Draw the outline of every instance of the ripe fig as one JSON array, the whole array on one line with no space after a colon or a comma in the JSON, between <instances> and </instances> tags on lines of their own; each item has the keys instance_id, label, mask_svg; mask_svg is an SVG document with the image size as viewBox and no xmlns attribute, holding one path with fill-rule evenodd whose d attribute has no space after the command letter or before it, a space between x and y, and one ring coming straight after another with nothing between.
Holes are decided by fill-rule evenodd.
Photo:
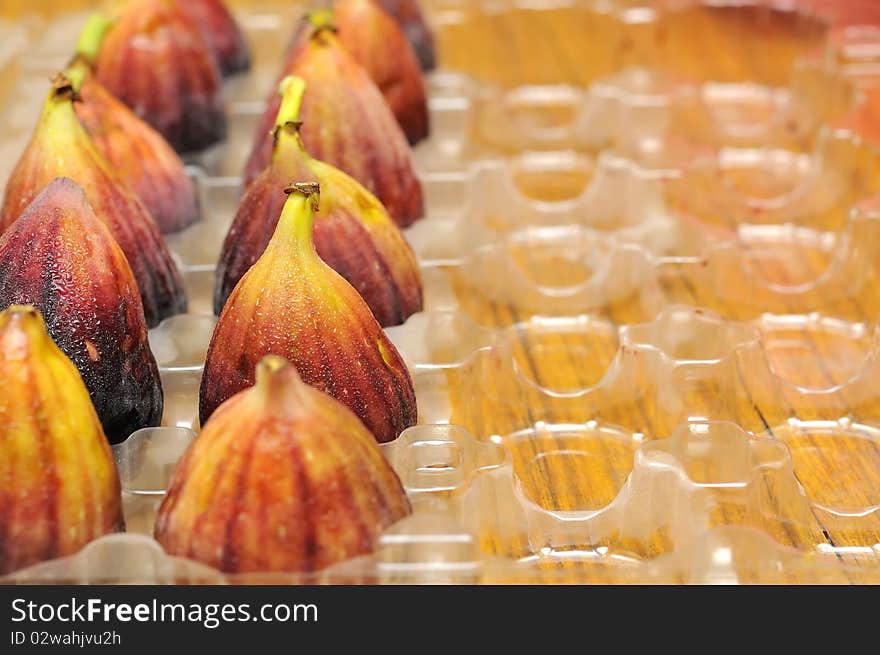
<instances>
[{"instance_id":1,"label":"ripe fig","mask_svg":"<svg viewBox=\"0 0 880 655\"><path fill-rule=\"evenodd\" d=\"M415 171L412 153L405 136L380 92L367 73L349 54L336 36L331 25L320 21L316 24L309 22L305 35L294 50L285 74L304 78L310 91L303 102L301 117L304 127L301 133L306 150L315 158L337 167L355 178L380 200L398 225L407 227L423 215L423 190ZM273 144L272 131L280 106L280 97L273 91L257 130L254 144L245 172L245 183L250 184L271 162ZM309 20L314 22L319 14L311 13Z\"/></svg>"},{"instance_id":2,"label":"ripe fig","mask_svg":"<svg viewBox=\"0 0 880 655\"><path fill-rule=\"evenodd\" d=\"M134 430L161 424L163 404L162 389L156 362L150 349L140 296L128 262L107 228L95 216L82 190L69 178L60 178L50 184L0 238L0 309L13 305L32 305L42 313L52 339L79 370L108 438L114 443L125 440Z\"/></svg>"},{"instance_id":3,"label":"ripe fig","mask_svg":"<svg viewBox=\"0 0 880 655\"><path fill-rule=\"evenodd\" d=\"M126 257L138 284L148 327L153 327L165 318L186 311L187 303L181 277L155 222L144 205L119 179L111 166L97 150L75 114L74 100L78 95L71 80L59 74L45 102L35 131L8 181L0 217L0 234L8 228L45 187L58 177L70 177L83 189L97 217L107 226Z\"/></svg>"},{"instance_id":4,"label":"ripe fig","mask_svg":"<svg viewBox=\"0 0 880 655\"><path fill-rule=\"evenodd\" d=\"M199 28L218 64L221 74L225 76L245 71L250 67L250 53L248 45L240 28L227 6L222 0L178 0L179 5Z\"/></svg>"},{"instance_id":5,"label":"ripe fig","mask_svg":"<svg viewBox=\"0 0 880 655\"><path fill-rule=\"evenodd\" d=\"M398 21L418 56L422 69L426 71L433 70L436 66L436 60L434 38L420 8L417 0L374 0Z\"/></svg>"},{"instance_id":6,"label":"ripe fig","mask_svg":"<svg viewBox=\"0 0 880 655\"><path fill-rule=\"evenodd\" d=\"M339 40L356 61L364 68L381 92L411 144L415 144L428 137L429 126L427 95L423 76L417 56L398 23L373 0L335 0L332 10L320 10L313 12L309 22L313 24L327 23L335 27ZM309 38L309 28L300 31L298 38ZM295 45L290 56L296 56L297 49Z\"/></svg>"},{"instance_id":7,"label":"ripe fig","mask_svg":"<svg viewBox=\"0 0 880 655\"><path fill-rule=\"evenodd\" d=\"M217 269L214 306L216 314L220 313L231 291L246 272L260 257L274 232L286 200L284 190L291 179L314 181L321 185L321 207L316 217L314 236L316 249L321 258L352 285L368 304L378 322L384 327L402 324L411 315L422 310L422 289L418 265L411 248L380 202L354 179L330 165L311 158L305 150L300 135L299 111L306 85L300 78L286 78L281 87L284 99L276 122L272 163L248 188L225 241Z\"/></svg>"},{"instance_id":8,"label":"ripe fig","mask_svg":"<svg viewBox=\"0 0 880 655\"><path fill-rule=\"evenodd\" d=\"M253 385L256 364L269 353L284 357L294 364L305 382L336 398L351 409L381 443L392 440L417 420L417 409L412 380L404 362L359 294L317 255L312 239L314 216L318 208L319 185L313 183L295 184L287 189L289 195L274 234L261 257L235 287L221 313L209 346L200 392L200 417L203 425L220 404L243 389Z\"/></svg>"},{"instance_id":9,"label":"ripe fig","mask_svg":"<svg viewBox=\"0 0 880 655\"><path fill-rule=\"evenodd\" d=\"M39 313L33 307L13 306L0 313L0 417L0 573L6 573L43 561L73 554L95 538L123 529L120 481L110 449L88 394L76 369L49 337Z\"/></svg>"},{"instance_id":10,"label":"ripe fig","mask_svg":"<svg viewBox=\"0 0 880 655\"><path fill-rule=\"evenodd\" d=\"M105 37L95 63L95 73L98 81L167 139L176 151L185 152L201 150L224 139L227 129L219 67L199 28L181 8L176 0L132 0L122 11Z\"/></svg>"},{"instance_id":11,"label":"ripe fig","mask_svg":"<svg viewBox=\"0 0 880 655\"><path fill-rule=\"evenodd\" d=\"M77 55L65 74L69 78L82 78L80 92L81 102L75 103L75 112L97 148L112 166L118 176L143 202L164 234L180 231L198 220L200 213L197 190L181 159L164 138L101 85L92 75L92 66L104 34L112 23L101 15L95 15L89 21L81 36L77 49Z\"/></svg>"},{"instance_id":12,"label":"ripe fig","mask_svg":"<svg viewBox=\"0 0 880 655\"><path fill-rule=\"evenodd\" d=\"M154 535L169 554L191 558L227 572L311 572L372 551L383 530L410 513L410 506L400 481L367 429L343 404L302 382L294 367L281 357L268 356L257 365L255 386L233 396L218 408L176 467L169 489L158 513Z\"/></svg>"}]
</instances>

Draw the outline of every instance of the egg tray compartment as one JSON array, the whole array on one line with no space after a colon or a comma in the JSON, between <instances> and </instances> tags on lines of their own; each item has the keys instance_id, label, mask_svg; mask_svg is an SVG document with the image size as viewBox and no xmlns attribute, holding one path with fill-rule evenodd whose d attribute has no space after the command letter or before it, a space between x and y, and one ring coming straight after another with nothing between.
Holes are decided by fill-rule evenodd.
<instances>
[{"instance_id":1,"label":"egg tray compartment","mask_svg":"<svg viewBox=\"0 0 880 655\"><path fill-rule=\"evenodd\" d=\"M809 505L811 513L828 509L791 483L793 473L782 473L785 505L798 516L793 520L755 505L751 498L740 503L750 520L727 521L740 527L717 527L723 522L710 520L716 501L703 493L703 487L747 486L766 469L791 470L782 453L771 467L751 463L737 470L738 481L712 482L712 473L694 482L682 462L670 465L681 485L671 484L669 493L685 500L647 522L626 517L640 516L635 488L667 489L637 456L644 450L650 455L651 437L673 434L672 417L655 427L669 426L669 432L635 432L591 419L578 423L512 422L506 435L477 441L464 428L444 423L415 427L385 449L406 485L417 512L385 534L375 555L350 562L313 577L269 576L260 580L319 581L610 581L631 582L863 581L875 579L871 524L855 521L832 502L831 513L846 515L842 532L859 534L852 547L815 537L813 526L799 509ZM232 133L228 143L191 160L205 214L202 223L169 241L181 261L191 299L190 314L170 320L151 334L166 390L166 425L193 425L195 396L207 337L213 324L209 301L218 236L224 234L240 191L237 180L263 96L274 75L274 66L229 86ZM194 436L183 428L166 427L134 435L117 451L124 483L126 515L133 533L102 538L74 557L47 563L12 576L11 580L130 581L237 581L195 564L166 557L153 541L134 532L150 532L151 519L181 447ZM479 195L481 169L492 171L497 180L520 178L536 172L540 180L562 160L579 164L587 159L574 154L529 154L518 160L470 163L496 152L482 144L475 151L461 146L475 115L491 125L496 115L473 109L479 102L508 103L507 92L490 89L478 100L461 76L441 73L431 76L434 136L416 155L424 170L429 216L420 226L454 214L462 197ZM609 214L610 227L603 235L572 202L550 203L510 195L504 190L492 200L525 200L526 214L511 213L516 225L475 243L482 248L506 249L519 238L533 252L570 230L572 215L581 243L605 241L612 256L593 257L598 264L627 255L605 280L612 282L622 270L653 275L670 267L690 265L711 270L706 253L671 262L613 227L617 218ZM583 434L601 434L598 442L623 444L632 459L626 484L587 500L587 510L576 499L557 502L555 488L569 485L564 476L546 481L547 498L529 481L531 473L542 468L536 460L588 456L577 446L566 445L567 431L584 444ZM535 310L513 311L500 323L513 323L541 310L562 316L597 310L625 324L647 321L671 304L665 291L646 285L653 299L629 313L612 290L600 287L590 302L574 301L552 285L540 285ZM428 310L452 310L460 304L454 272L465 263L423 256ZM637 187L665 179L666 169L638 153L600 154L598 166L627 171ZM268 13L251 15L245 20L252 42L260 43L256 58L285 44L287 23ZM19 63L20 89L30 89L36 104L43 99L46 74L62 67L64 61L48 56ZM434 372L414 364L421 409L427 420L443 421L450 400L432 390ZM33 114L24 102L12 104L23 122L7 121L4 143L19 151L32 128ZM715 452L743 453L745 447L731 445L737 439L752 443L739 428L712 423L709 433L724 435ZM850 421L828 420L825 430L849 430L873 445L873 430ZM798 525L809 538L773 541L780 532L773 525ZM839 228L843 234L874 216L871 211L858 211ZM488 290L502 300L525 297L514 284L505 291ZM645 530L675 534L658 548ZM638 206L642 196L611 192L608 198L625 199ZM153 469L160 475L147 484L133 472ZM819 130L813 162L821 162L823 138ZM693 427L679 427L669 444L682 443L681 431L693 432ZM614 184L592 185L593 193L610 192ZM844 183L842 193L858 194L860 187ZM718 153L709 151L708 168L717 167ZM736 270L728 257L715 270ZM552 420L567 418L567 410L549 413ZM740 240L726 237L725 248L739 247ZM156 443L159 454L142 447L144 441ZM865 506L858 510L873 520L877 513ZM518 453L531 451L536 455L525 463ZM846 132L840 141L860 145ZM803 307L815 304L801 293ZM695 517L691 525L681 519L690 513ZM869 170L861 159L854 170ZM502 252L505 267L514 259ZM843 261L864 262L853 254ZM644 261L646 265L631 267L628 262ZM548 193L540 183L538 198ZM630 208L629 217L638 217L639 211ZM619 119L611 111L609 125ZM540 139L529 147L545 147ZM432 313L413 320L434 319ZM409 233L418 250L419 238ZM804 423L814 433L820 427Z\"/></svg>"},{"instance_id":2,"label":"egg tray compartment","mask_svg":"<svg viewBox=\"0 0 880 655\"><path fill-rule=\"evenodd\" d=\"M617 425L648 440L668 435L681 423L695 418L732 421L754 434L794 420L841 420L880 424L880 327L822 317L765 315L751 323L728 322L702 308L670 306L648 323L619 327L607 319L589 315L553 318L539 317L505 328L490 329L476 325L465 315L455 312L430 312L413 316L405 325L387 330L413 374L422 422L463 426L480 439L491 439L541 423L585 423L593 421Z\"/></svg>"},{"instance_id":3,"label":"egg tray compartment","mask_svg":"<svg viewBox=\"0 0 880 655\"><path fill-rule=\"evenodd\" d=\"M175 462L196 434L181 428L153 428L139 431L114 449L123 484L123 503L128 532L99 538L74 556L43 563L2 578L4 583L188 583L193 584L258 583L609 582L623 583L874 582L880 580L878 508L828 507L828 490L815 497L796 478L797 462L782 441L748 435L733 423L693 422L680 426L669 438L644 442L600 424L540 425L508 435L498 443L478 441L461 427L438 425L413 427L383 449L400 476L413 504L414 514L391 527L380 538L375 552L311 575L223 574L198 563L165 555L149 534ZM614 487L591 486L590 479L565 474L566 464L587 459L602 467L617 466L619 475ZM792 425L790 435L829 433L840 427ZM866 428L851 425L852 438L875 438Z\"/></svg>"},{"instance_id":4,"label":"egg tray compartment","mask_svg":"<svg viewBox=\"0 0 880 655\"><path fill-rule=\"evenodd\" d=\"M713 529L728 525L759 529L805 556L831 555L845 567L880 567L880 498L874 476L880 461L879 328L815 316L764 316L750 324L728 322L702 308L669 307L650 323L620 327L598 317L538 318L507 328L486 329L458 312L427 312L388 332L412 370L422 423L383 448L406 486L417 512L382 542L390 548L422 548L431 562L384 562L379 573L372 558L359 570L371 581L399 574L406 580L453 581L516 577L524 566L548 569L546 581L566 581L652 575L653 560L715 537ZM116 449L125 485L128 530L149 532L169 474L193 432L171 427L138 433ZM195 417L200 356L174 340L209 333L213 318L177 317L178 330L166 325L150 334L163 376L191 375L190 416ZM447 548L471 554L463 560L434 566ZM133 465L143 448L158 437L149 464ZM463 526L461 533L435 535L447 525ZM430 535L398 532L416 525ZM130 491L150 478L150 490ZM678 579L689 580L694 571L677 571ZM768 572L750 572L756 581Z\"/></svg>"},{"instance_id":5,"label":"egg tray compartment","mask_svg":"<svg viewBox=\"0 0 880 655\"><path fill-rule=\"evenodd\" d=\"M425 174L429 216L408 230L407 235L425 268L444 271L460 297L483 297L510 306L521 318L537 313L572 315L626 304L622 319L629 323L652 317L670 294L674 300L734 313L730 318L749 318L766 311L781 313L823 312L858 318L875 313L874 292L878 171L876 150L845 131L826 131L812 155L750 150L723 151L680 168L653 168L606 150L596 159L570 152L527 153L516 157L484 161L459 174ZM770 198L756 196L729 179L740 174L752 180L777 176L796 179L785 192Z\"/></svg>"},{"instance_id":6,"label":"egg tray compartment","mask_svg":"<svg viewBox=\"0 0 880 655\"><path fill-rule=\"evenodd\" d=\"M567 315L611 310L622 323L648 320L669 303L701 304L735 319L749 319L764 312L805 313L816 311L851 319L876 316L878 231L876 194L880 180L877 152L846 131L825 131L814 154L788 157L778 152L744 151L708 156L681 168L653 168L606 150L596 160L570 152L533 153L470 164L463 172L422 173L428 216L405 232L423 266L427 309L463 308L480 321L505 321L488 315L493 305L504 304L520 319L536 314ZM193 168L202 193L203 221L168 239L169 247L178 255L190 295L192 314L210 314L215 262L239 199L239 178L212 178ZM728 169L756 178L778 175L797 178L787 192L770 199L757 197L729 182Z\"/></svg>"}]
</instances>

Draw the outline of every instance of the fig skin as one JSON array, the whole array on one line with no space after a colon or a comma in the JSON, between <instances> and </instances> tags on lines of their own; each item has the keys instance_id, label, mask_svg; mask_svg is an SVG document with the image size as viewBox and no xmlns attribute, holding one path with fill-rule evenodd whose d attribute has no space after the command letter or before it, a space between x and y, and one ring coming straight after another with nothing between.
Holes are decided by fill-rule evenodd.
<instances>
[{"instance_id":1,"label":"fig skin","mask_svg":"<svg viewBox=\"0 0 880 655\"><path fill-rule=\"evenodd\" d=\"M417 55L421 66L424 71L434 70L436 66L436 59L434 39L433 35L416 0L374 0L399 23Z\"/></svg>"},{"instance_id":2,"label":"fig skin","mask_svg":"<svg viewBox=\"0 0 880 655\"><path fill-rule=\"evenodd\" d=\"M77 43L77 54L64 74L69 79L77 79L80 101L74 105L77 116L97 148L114 169L118 176L143 202L163 233L173 233L181 230L200 219L199 201L195 184L189 176L181 159L162 136L137 116L94 78L93 65L107 31L113 22L101 14L94 14L88 20Z\"/></svg>"},{"instance_id":3,"label":"fig skin","mask_svg":"<svg viewBox=\"0 0 880 655\"><path fill-rule=\"evenodd\" d=\"M405 136L381 93L367 73L348 53L328 25L309 25L303 38L293 51L285 75L303 78L309 89L301 110L301 119L304 125L301 135L307 152L315 158L337 167L354 178L378 198L398 225L404 228L422 217L424 212L423 190L416 174L411 150ZM245 169L245 182L248 186L271 162L273 146L272 129L280 107L280 99L274 89L257 129L253 148Z\"/></svg>"},{"instance_id":4,"label":"fig skin","mask_svg":"<svg viewBox=\"0 0 880 655\"><path fill-rule=\"evenodd\" d=\"M95 76L101 84L155 129L179 152L200 151L226 138L227 126L219 68L200 30L173 0L132 0L123 10L104 39L95 63Z\"/></svg>"},{"instance_id":5,"label":"fig skin","mask_svg":"<svg viewBox=\"0 0 880 655\"><path fill-rule=\"evenodd\" d=\"M233 396L218 408L176 467L168 492L158 512L154 536L169 554L194 559L229 573L282 572L311 572L372 551L383 530L410 513L410 505L399 480L367 429L344 405L301 381L294 367L282 358L269 356L257 365L255 386Z\"/></svg>"},{"instance_id":6,"label":"fig skin","mask_svg":"<svg viewBox=\"0 0 880 655\"><path fill-rule=\"evenodd\" d=\"M82 190L70 178L61 178L51 183L0 238L0 309L13 305L32 305L42 313L52 339L77 368L89 393L107 436L113 444L121 442L137 429L159 425L162 417L163 397L158 369L149 345L140 295L126 258L108 230L95 216Z\"/></svg>"},{"instance_id":7,"label":"fig skin","mask_svg":"<svg viewBox=\"0 0 880 655\"><path fill-rule=\"evenodd\" d=\"M39 313L32 307L12 306L0 314L0 429L0 573L6 573L47 560L74 554L90 541L123 528L120 481L109 446L87 392L76 369L49 337Z\"/></svg>"},{"instance_id":8,"label":"fig skin","mask_svg":"<svg viewBox=\"0 0 880 655\"><path fill-rule=\"evenodd\" d=\"M424 79L418 58L398 23L373 0L335 0L332 11L318 11L313 13L312 22L325 21L335 27L338 39L356 62L362 66L382 93L410 144L415 145L429 136L429 119L427 95ZM309 38L309 29L300 30L298 39ZM296 53L295 45L291 53Z\"/></svg>"},{"instance_id":9,"label":"fig skin","mask_svg":"<svg viewBox=\"0 0 880 655\"><path fill-rule=\"evenodd\" d=\"M415 255L399 229L376 198L351 177L329 165L313 159L306 153L300 135L299 111L306 85L300 78L287 78L282 85L285 97L275 127L273 162L248 188L225 240L217 268L214 303L215 313L219 315L233 288L264 251L274 232L286 200L284 190L291 179L311 181L321 184L321 207L316 217L314 232L315 247L320 257L355 288L369 306L377 321L384 327L403 324L409 316L422 310L423 303L421 277Z\"/></svg>"},{"instance_id":10,"label":"fig skin","mask_svg":"<svg viewBox=\"0 0 880 655\"><path fill-rule=\"evenodd\" d=\"M180 231L200 220L200 208L196 186L186 171L184 163L163 137L105 89L90 73L85 73L80 93L82 102L75 103L75 111L96 147L111 165L118 176L143 202L163 233L168 234Z\"/></svg>"},{"instance_id":11,"label":"fig skin","mask_svg":"<svg viewBox=\"0 0 880 655\"><path fill-rule=\"evenodd\" d=\"M70 177L82 188L97 217L107 226L126 257L138 284L148 327L154 327L167 317L186 311L187 301L181 277L155 222L142 202L121 181L94 145L77 118L73 105L76 94L70 81L61 74L56 79L44 105L40 119L30 142L16 165L7 184L3 206L0 212L0 234L7 229L46 186L58 177Z\"/></svg>"},{"instance_id":12,"label":"fig skin","mask_svg":"<svg viewBox=\"0 0 880 655\"><path fill-rule=\"evenodd\" d=\"M222 0L177 0L180 7L199 28L213 55L223 76L227 76L246 71L250 68L250 52L248 44L238 24L228 8Z\"/></svg>"},{"instance_id":13,"label":"fig skin","mask_svg":"<svg viewBox=\"0 0 880 655\"><path fill-rule=\"evenodd\" d=\"M417 409L412 380L402 359L358 293L317 255L312 239L313 216L318 207L316 184L295 184L286 191L290 194L272 239L256 264L244 275L231 294L219 318L210 343L200 389L200 418L203 425L222 402L253 384L256 364L269 353L287 358L296 367L305 382L333 396L352 410L380 442L391 441L417 421Z\"/></svg>"}]
</instances>

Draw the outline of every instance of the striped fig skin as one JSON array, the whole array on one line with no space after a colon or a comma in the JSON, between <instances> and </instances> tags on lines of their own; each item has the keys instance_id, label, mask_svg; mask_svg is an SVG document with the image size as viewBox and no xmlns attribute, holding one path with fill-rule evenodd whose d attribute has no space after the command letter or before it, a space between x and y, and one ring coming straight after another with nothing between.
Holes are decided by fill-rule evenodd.
<instances>
[{"instance_id":1,"label":"striped fig skin","mask_svg":"<svg viewBox=\"0 0 880 655\"><path fill-rule=\"evenodd\" d=\"M417 421L417 408L413 384L403 360L355 289L319 258L312 242L313 200L295 192L289 198L270 242L260 258L235 287L221 313L209 346L200 392L200 417L203 425L221 403L240 391L253 385L256 365L264 356L271 354L287 358L297 369L305 382L331 395L351 409L381 443L390 441Z\"/></svg>"},{"instance_id":2,"label":"striped fig skin","mask_svg":"<svg viewBox=\"0 0 880 655\"><path fill-rule=\"evenodd\" d=\"M183 162L162 136L110 93L87 72L80 91L82 102L75 103L75 112L97 148L113 168L119 177L143 202L163 233L177 232L196 222L200 216L199 200L195 185L187 173Z\"/></svg>"},{"instance_id":3,"label":"striped fig skin","mask_svg":"<svg viewBox=\"0 0 880 655\"><path fill-rule=\"evenodd\" d=\"M49 185L0 239L0 309L13 305L31 305L41 312L53 340L79 370L108 438L114 443L122 441L137 429L159 425L162 417L163 395L157 366L149 346L140 295L126 258L107 229L95 216L81 189L69 178L60 178Z\"/></svg>"},{"instance_id":4,"label":"striped fig skin","mask_svg":"<svg viewBox=\"0 0 880 655\"><path fill-rule=\"evenodd\" d=\"M304 126L301 134L307 152L315 158L337 167L352 176L378 198L398 225L406 228L424 214L423 190L415 171L412 153L405 136L380 92L364 69L352 58L331 31L325 28L317 28L294 51L285 74L298 76L305 80L309 89L302 106L301 116ZM250 184L271 162L273 143L271 133L280 105L280 99L274 89L256 132L254 145L245 170L245 183Z\"/></svg>"},{"instance_id":5,"label":"striped fig skin","mask_svg":"<svg viewBox=\"0 0 880 655\"><path fill-rule=\"evenodd\" d=\"M218 64L221 74L225 76L249 70L250 65L250 54L249 47L242 32L228 8L222 0L178 0L179 6L199 28Z\"/></svg>"},{"instance_id":6,"label":"striped fig skin","mask_svg":"<svg viewBox=\"0 0 880 655\"><path fill-rule=\"evenodd\" d=\"M411 44L396 21L372 0L338 0L334 5L334 23L338 30L338 37L348 52L363 67L380 90L408 139L409 143L414 145L428 137L429 125L427 94L420 64Z\"/></svg>"},{"instance_id":7,"label":"striped fig skin","mask_svg":"<svg viewBox=\"0 0 880 655\"><path fill-rule=\"evenodd\" d=\"M177 466L157 517L155 536L169 554L194 559L227 572L311 572L372 551L382 531L411 512L401 482L362 423L343 404L303 383L292 366L282 358L268 357L259 364L254 387L238 393L218 408Z\"/></svg>"},{"instance_id":8,"label":"striped fig skin","mask_svg":"<svg viewBox=\"0 0 880 655\"><path fill-rule=\"evenodd\" d=\"M397 20L413 47L419 59L423 71L432 71L436 66L436 59L434 37L422 13L417 0L374 0L387 12Z\"/></svg>"},{"instance_id":9,"label":"striped fig skin","mask_svg":"<svg viewBox=\"0 0 880 655\"><path fill-rule=\"evenodd\" d=\"M48 336L39 313L31 307L14 306L0 313L0 425L0 573L7 573L42 561L73 554L95 538L123 529L120 482L108 443L77 370Z\"/></svg>"},{"instance_id":10,"label":"striped fig skin","mask_svg":"<svg viewBox=\"0 0 880 655\"><path fill-rule=\"evenodd\" d=\"M423 304L421 277L415 255L399 229L376 198L352 178L331 166L312 159L306 154L296 133L288 133L281 127L276 140L276 152L271 165L248 188L224 243L217 269L214 304L215 313L219 314L233 288L262 254L274 233L286 199L283 191L290 179L321 183L321 206L316 218L314 233L315 247L320 257L355 288L370 308L377 321L384 327L402 324L409 316L422 310Z\"/></svg>"},{"instance_id":11,"label":"striped fig skin","mask_svg":"<svg viewBox=\"0 0 880 655\"><path fill-rule=\"evenodd\" d=\"M201 150L224 139L227 131L219 68L199 29L172 0L134 0L127 5L103 41L95 66L97 80L161 134L179 153Z\"/></svg>"},{"instance_id":12,"label":"striped fig skin","mask_svg":"<svg viewBox=\"0 0 880 655\"><path fill-rule=\"evenodd\" d=\"M7 229L46 186L58 177L70 177L83 189L96 215L109 229L117 243L125 254L139 287L147 326L154 327L165 318L186 311L187 304L182 279L155 222L144 205L120 180L107 162L95 147L77 118L73 108L72 91L63 78L58 78L47 100L35 132L8 181L0 217L0 234Z\"/></svg>"}]
</instances>

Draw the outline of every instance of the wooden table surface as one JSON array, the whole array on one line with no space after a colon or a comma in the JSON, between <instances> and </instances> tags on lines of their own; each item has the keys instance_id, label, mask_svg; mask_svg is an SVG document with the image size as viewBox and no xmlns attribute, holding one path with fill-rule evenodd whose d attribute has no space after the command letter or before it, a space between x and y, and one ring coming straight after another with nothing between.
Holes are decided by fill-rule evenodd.
<instances>
[{"instance_id":1,"label":"wooden table surface","mask_svg":"<svg viewBox=\"0 0 880 655\"><path fill-rule=\"evenodd\" d=\"M794 60L824 46L830 27L816 17L764 8L686 7L643 25L637 10L629 14L631 26L586 8L510 11L489 16L472 7L462 23L441 29L439 39L445 66L510 88L524 83L587 85L597 78L633 65L662 67L685 79L728 82L752 81L781 87L789 82ZM620 489L632 465L631 445L609 440L573 444L572 449L597 455L549 459L541 468L527 465L543 450L566 448L540 437L512 449L515 465L520 465L525 489L541 507L556 509L600 507L611 501ZM828 496L832 489L849 489L854 506L880 503L880 444L823 436L801 435L785 440L792 449L797 477L814 497ZM617 343L586 343L576 334L541 337L526 329L518 332L517 362L530 378L549 389L588 388L601 378L615 355ZM880 403L873 393L827 408L748 396L740 389L731 409L709 419L739 416L748 429L770 436L792 416L805 420L849 418L867 424L880 421ZM798 525L770 521L760 524L781 544L809 552L821 544L839 546L880 544L880 517L856 533L824 524L817 514ZM800 332L792 335L803 347L781 353L773 363L790 379L820 388L839 384L828 361L841 355L832 342L819 334ZM458 408L466 425L479 416L484 423L472 426L480 433L504 435L513 426L522 426L533 415L554 415L546 396L535 394L518 406L484 400L481 407ZM602 423L630 426L636 414L647 438L668 436L672 418L642 397L599 410ZM762 274L779 285L796 284L819 276L829 260L815 253L801 251L761 260ZM467 280L457 279L458 293L469 313L483 324L510 325L526 319L515 307L492 302L474 295ZM685 281L671 276L664 281L666 294L683 304L710 306L724 316L741 317L743 308L705 297ZM642 544L616 538L584 547L610 546L627 556L650 557L670 551L669 535L657 534ZM500 537L489 528L482 537L485 549L507 556L522 557L531 553L526 535ZM548 565L568 570L566 581L597 579L616 580L614 574L572 560ZM704 408L717 407L722 387L707 385L692 396L691 416L705 416ZM645 319L625 301L598 314L617 326ZM480 377L484 399L505 396L510 382L501 373ZM880 299L873 296L846 310L852 319L876 323ZM845 224L848 207L839 204L823 215L816 211L809 221L838 230ZM876 152L866 145L857 169L869 179L863 189L877 190ZM712 525L755 525L754 519L722 505ZM794 304L783 309L797 313L813 311L833 314L841 299L829 298L807 308ZM741 182L741 191L759 198L771 185L765 177L753 178ZM568 194L558 179L549 192L555 197L575 197L587 179L574 179ZM563 418L576 423L598 418L587 406L578 411L561 411ZM532 270L536 280L556 274L556 283L566 282L555 261L548 270ZM859 554L845 554L840 559L851 564L865 563ZM709 216L708 221L736 225L735 217ZM743 288L729 295L747 297L758 290ZM543 197L540 187L524 189L533 197ZM790 577L792 581L810 581L810 574ZM855 357L868 357L870 346L866 345ZM474 398L474 393L463 392L462 398ZM784 517L787 508L775 508Z\"/></svg>"},{"instance_id":2,"label":"wooden table surface","mask_svg":"<svg viewBox=\"0 0 880 655\"><path fill-rule=\"evenodd\" d=\"M646 11L634 9L623 16L628 22L581 7L535 11L513 10L491 15L481 14L477 2L434 2L430 3L441 21L438 37L443 67L472 74L475 78L509 87L525 84L585 84L630 65L665 67L685 79L730 82L749 81L778 86L787 85L795 58L819 49L828 37L829 27L816 17L759 7L685 7L649 22ZM583 450L595 449L595 457L553 458L540 467L530 466L522 484L536 503L552 509L599 507L613 499L631 469L634 444L601 440L575 446ZM564 333L541 337L521 329L513 342L518 364L527 375L547 388L586 388L600 379L614 357L618 345L613 336L603 343ZM830 487L851 489L853 504L876 503L880 481L880 443L865 449L849 439L815 439L807 437L793 439L796 474L806 490L819 494ZM540 406L547 398L534 393L521 404L501 403L510 381L486 372L474 397L461 381L459 398L469 397L468 406L456 405L455 416L482 434L503 434L529 423L533 414L554 416L558 408ZM858 423L880 423L880 400L871 394L830 410L805 404L762 406L760 400L744 394L729 398L726 407L748 425L771 431L793 416L803 419L838 419L840 410ZM875 513L874 523L855 534L823 525L815 514L805 524L768 521L761 524L781 545L814 553L819 544L848 545L880 544L880 513ZM836 343L803 332L792 337L805 346L779 364L790 377L827 387L837 381L827 359L839 356ZM646 439L668 436L674 417L641 397L600 409L603 424L629 426L637 419ZM463 307L482 325L510 326L528 318L512 306L482 298L460 274L450 273ZM587 581L633 581L610 570L569 558L540 562L520 580ZM828 258L804 252L761 260L762 272L778 284L797 283L819 275ZM479 537L485 552L518 559L532 554L527 536L497 530L508 508L498 506L488 517ZM675 544L661 530L646 540L633 541L618 533L598 543L582 544L584 549L607 547L623 560L641 560L668 553ZM723 315L740 316L739 308L706 298L686 282L671 275L663 279L664 291L681 304L708 305ZM576 175L554 183L548 191L538 184L524 190L533 197L572 197L588 179ZM546 448L561 448L542 434L512 449L514 462L520 469ZM644 320L626 301L596 313L613 327ZM753 525L753 519L722 503L712 519L713 525ZM866 176L865 187L877 186L877 163L873 149L865 145L857 171ZM720 388L709 385L693 392L694 414L717 405ZM880 312L880 298L868 299L857 307L848 306L847 314L874 324ZM832 229L841 227L847 208L835 207L823 221ZM746 191L760 195L767 179L740 180ZM572 423L592 420L585 407L563 416ZM533 274L565 279L555 263ZM838 555L839 559L858 566L865 563L864 554ZM8 16L34 3L3 2ZM46 1L43 10L93 3ZM828 304L808 309L821 312L837 307L840 299L828 299ZM790 581L810 582L810 573L793 572ZM734 228L735 217L707 217ZM838 581L860 581L858 574L849 573ZM855 122L874 115L870 105ZM442 22L444 16L458 15L458 22ZM495 581L517 580L507 572ZM734 290L748 297L751 289Z\"/></svg>"}]
</instances>

